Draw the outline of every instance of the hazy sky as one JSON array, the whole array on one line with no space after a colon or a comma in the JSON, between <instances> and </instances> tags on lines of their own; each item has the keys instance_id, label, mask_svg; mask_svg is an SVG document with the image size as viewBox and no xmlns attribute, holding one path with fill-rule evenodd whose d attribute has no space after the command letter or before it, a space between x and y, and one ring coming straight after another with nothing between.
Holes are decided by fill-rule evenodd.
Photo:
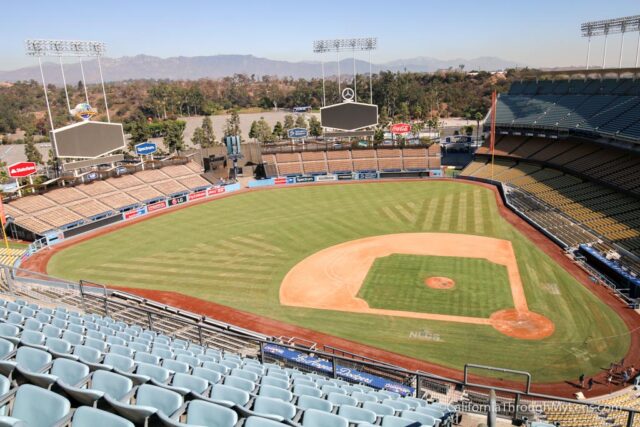
<instances>
[{"instance_id":1,"label":"hazy sky","mask_svg":"<svg viewBox=\"0 0 640 427\"><path fill-rule=\"evenodd\" d=\"M322 1L234 0L153 0L106 0L87 2L60 0L2 0L0 32L0 70L7 70L35 64L35 60L24 55L24 39L36 38L99 40L107 43L108 56L115 57L145 54L164 57L224 54L251 54L272 59L297 60L320 59L311 52L312 40L323 38L377 36L380 48L372 55L375 63L424 55L444 59L496 56L532 66L554 66L585 65L587 42L580 37L580 24L585 21L640 14L640 2L636 0L489 0L479 1L405 0L396 1L326 0ZM634 64L638 34L628 34L625 39L624 64ZM620 35L609 37L607 64L616 65L620 47ZM599 38L592 43L592 63L601 64L604 42Z\"/></svg>"}]
</instances>

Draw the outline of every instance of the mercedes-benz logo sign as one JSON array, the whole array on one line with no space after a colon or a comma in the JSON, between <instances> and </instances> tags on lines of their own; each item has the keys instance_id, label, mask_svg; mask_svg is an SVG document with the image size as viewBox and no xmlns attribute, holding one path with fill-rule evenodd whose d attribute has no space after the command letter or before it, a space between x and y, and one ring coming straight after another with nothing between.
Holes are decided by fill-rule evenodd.
<instances>
[{"instance_id":1,"label":"mercedes-benz logo sign","mask_svg":"<svg viewBox=\"0 0 640 427\"><path fill-rule=\"evenodd\" d=\"M343 88L342 95L343 100L348 101L350 101L354 99L355 94L353 89L348 87L344 89Z\"/></svg>"}]
</instances>

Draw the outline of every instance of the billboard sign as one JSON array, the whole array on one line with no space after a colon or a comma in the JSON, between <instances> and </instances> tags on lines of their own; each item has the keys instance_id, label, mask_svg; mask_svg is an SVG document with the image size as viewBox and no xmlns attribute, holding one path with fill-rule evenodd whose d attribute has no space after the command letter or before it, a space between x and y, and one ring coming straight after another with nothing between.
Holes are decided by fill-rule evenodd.
<instances>
[{"instance_id":1,"label":"billboard sign","mask_svg":"<svg viewBox=\"0 0 640 427\"><path fill-rule=\"evenodd\" d=\"M366 104L354 102L344 102L339 104L336 104L321 108L320 112L321 116L321 125L325 128L331 128L346 131L352 131L369 127L374 126L378 124L378 105Z\"/></svg>"},{"instance_id":2,"label":"billboard sign","mask_svg":"<svg viewBox=\"0 0 640 427\"><path fill-rule=\"evenodd\" d=\"M295 182L298 183L303 183L314 182L314 177L312 176L299 176L295 177Z\"/></svg>"},{"instance_id":3,"label":"billboard sign","mask_svg":"<svg viewBox=\"0 0 640 427\"><path fill-rule=\"evenodd\" d=\"M135 148L135 153L138 155L150 155L156 152L157 150L157 146L155 143L151 142L145 142L137 144L133 147Z\"/></svg>"},{"instance_id":4,"label":"billboard sign","mask_svg":"<svg viewBox=\"0 0 640 427\"><path fill-rule=\"evenodd\" d=\"M95 158L120 150L126 149L126 144L122 124L118 123L109 123L89 121L84 121L57 129L51 132L55 155L60 158Z\"/></svg>"},{"instance_id":5,"label":"billboard sign","mask_svg":"<svg viewBox=\"0 0 640 427\"><path fill-rule=\"evenodd\" d=\"M223 186L219 187L215 187L207 189L207 196L213 196L215 195L224 193L226 189L224 188L226 187Z\"/></svg>"},{"instance_id":6,"label":"billboard sign","mask_svg":"<svg viewBox=\"0 0 640 427\"><path fill-rule=\"evenodd\" d=\"M189 201L201 199L206 197L206 190L201 190L203 191L200 191L192 193L189 196Z\"/></svg>"},{"instance_id":7,"label":"billboard sign","mask_svg":"<svg viewBox=\"0 0 640 427\"><path fill-rule=\"evenodd\" d=\"M390 129L391 133L396 135L401 134L406 134L411 132L411 125L406 123L396 123L398 124L393 124Z\"/></svg>"},{"instance_id":8,"label":"billboard sign","mask_svg":"<svg viewBox=\"0 0 640 427\"><path fill-rule=\"evenodd\" d=\"M24 177L35 174L37 170L37 165L33 162L21 162L10 165L8 168L9 177L19 178Z\"/></svg>"},{"instance_id":9,"label":"billboard sign","mask_svg":"<svg viewBox=\"0 0 640 427\"><path fill-rule=\"evenodd\" d=\"M308 136L308 130L305 128L291 128L293 129L289 129L287 133L289 138L292 139L303 138L307 138Z\"/></svg>"},{"instance_id":10,"label":"billboard sign","mask_svg":"<svg viewBox=\"0 0 640 427\"><path fill-rule=\"evenodd\" d=\"M146 214L147 212L147 207L145 206L140 208L127 211L123 213L123 219L126 220L135 218Z\"/></svg>"},{"instance_id":11,"label":"billboard sign","mask_svg":"<svg viewBox=\"0 0 640 427\"><path fill-rule=\"evenodd\" d=\"M331 362L327 360L312 356L293 350L273 344L266 344L264 347L264 352L274 356L283 360L291 361L300 366L304 366L311 370L331 375L334 371L338 378L359 384L364 384L376 389L392 391L400 394L404 396L412 396L415 391L412 387L372 374L355 370L349 367L338 365L335 366L335 371Z\"/></svg>"},{"instance_id":12,"label":"billboard sign","mask_svg":"<svg viewBox=\"0 0 640 427\"><path fill-rule=\"evenodd\" d=\"M168 202L169 206L173 206L177 205L182 204L188 201L188 197L186 193L183 195L175 196L169 199Z\"/></svg>"},{"instance_id":13,"label":"billboard sign","mask_svg":"<svg viewBox=\"0 0 640 427\"><path fill-rule=\"evenodd\" d=\"M166 201L162 200L164 201L162 201L147 205L147 210L148 212L152 212L157 211L163 209L167 207Z\"/></svg>"}]
</instances>

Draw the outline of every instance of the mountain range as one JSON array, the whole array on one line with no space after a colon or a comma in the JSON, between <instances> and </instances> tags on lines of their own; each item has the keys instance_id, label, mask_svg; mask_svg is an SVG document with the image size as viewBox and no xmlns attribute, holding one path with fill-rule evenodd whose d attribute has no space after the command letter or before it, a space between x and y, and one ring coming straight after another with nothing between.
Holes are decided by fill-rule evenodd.
<instances>
[{"instance_id":1,"label":"mountain range","mask_svg":"<svg viewBox=\"0 0 640 427\"><path fill-rule=\"evenodd\" d=\"M102 58L101 63L105 81L119 81L135 79L151 79L194 80L204 78L220 78L237 74L254 75L258 77L267 75L272 76L300 78L320 77L322 73L321 63L312 61L293 62L263 58L250 55L221 55L186 57L182 56L165 58L145 55L136 55L117 58ZM417 57L370 65L373 72L387 71L400 72L431 72L443 69L454 68L464 65L464 70L479 70L492 71L515 67L521 64L495 57L480 57L472 59L463 59L443 60L427 57ZM24 80L41 80L39 66L33 66L7 71L0 71L0 82L14 82ZM62 84L62 76L59 63L53 62L43 62L46 83ZM83 61L87 83L99 83L99 71L96 59ZM79 63L64 63L66 81L70 84L82 78ZM340 62L341 75L353 75L354 59L343 57ZM337 61L324 63L325 76L336 76L338 72ZM360 74L369 72L369 63L357 58L355 62L356 71Z\"/></svg>"}]
</instances>

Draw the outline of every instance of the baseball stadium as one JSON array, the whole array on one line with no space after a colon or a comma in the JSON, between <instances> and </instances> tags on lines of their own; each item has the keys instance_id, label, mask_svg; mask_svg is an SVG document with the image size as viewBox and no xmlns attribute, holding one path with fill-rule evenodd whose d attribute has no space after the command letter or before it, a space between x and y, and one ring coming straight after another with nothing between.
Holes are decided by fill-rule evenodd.
<instances>
[{"instance_id":1,"label":"baseball stadium","mask_svg":"<svg viewBox=\"0 0 640 427\"><path fill-rule=\"evenodd\" d=\"M635 380L640 355L640 85L638 67L533 71L493 98L477 148L463 166L447 167L447 142L364 144L283 141L272 144L246 143L232 135L212 151L153 156L150 146L125 157L126 139L121 123L93 121L91 105L77 107L77 123L51 130L53 148L63 163L61 176L36 185L22 174L29 165L9 166L19 185L3 196L3 232L13 240L29 242L0 250L0 393L8 425L25 425L206 426L490 426L505 425L587 427L640 425L640 398ZM319 109L323 131L340 141L373 138L376 126L396 138L399 123L378 123L378 107L372 102L355 103L345 91L341 102ZM41 56L47 47L37 40L26 44Z\"/></svg>"}]
</instances>

